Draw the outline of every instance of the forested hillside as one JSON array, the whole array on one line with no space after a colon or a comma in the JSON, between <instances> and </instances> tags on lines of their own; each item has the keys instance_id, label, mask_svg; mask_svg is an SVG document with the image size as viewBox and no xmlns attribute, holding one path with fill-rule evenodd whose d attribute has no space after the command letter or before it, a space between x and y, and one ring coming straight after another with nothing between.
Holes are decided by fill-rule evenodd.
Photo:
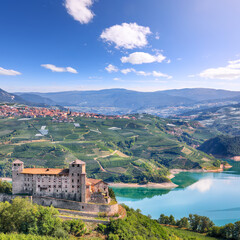
<instances>
[{"instance_id":1,"label":"forested hillside","mask_svg":"<svg viewBox=\"0 0 240 240\"><path fill-rule=\"evenodd\" d=\"M240 137L238 136L234 137L226 136L217 136L219 137L212 138L203 143L198 149L209 154L211 154L217 156L229 157L240 156Z\"/></svg>"}]
</instances>

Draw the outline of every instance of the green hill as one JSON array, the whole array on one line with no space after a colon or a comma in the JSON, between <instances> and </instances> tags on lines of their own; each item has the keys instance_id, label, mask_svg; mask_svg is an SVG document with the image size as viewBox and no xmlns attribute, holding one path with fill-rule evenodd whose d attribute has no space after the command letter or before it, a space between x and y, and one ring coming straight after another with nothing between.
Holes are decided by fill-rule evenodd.
<instances>
[{"instance_id":1,"label":"green hill","mask_svg":"<svg viewBox=\"0 0 240 240\"><path fill-rule=\"evenodd\" d=\"M209 154L211 154L217 156L230 157L239 156L240 154L240 137L238 136L234 137L226 136L218 136L214 138L212 138L204 142L199 148L199 150L203 151Z\"/></svg>"},{"instance_id":2,"label":"green hill","mask_svg":"<svg viewBox=\"0 0 240 240\"><path fill-rule=\"evenodd\" d=\"M87 173L89 177L100 178L110 182L128 182L135 183L158 182L165 182L170 180L167 177L170 169L176 168L187 169L215 168L216 164L216 159L194 148L214 135L206 129L201 127L197 122L187 122L163 119L149 115L135 115L128 118L108 119L99 119L78 117L74 119L75 123L79 123L81 127L75 127L73 123L65 122L54 122L49 118L37 118L29 120L15 119L0 119L0 176L11 176L11 162L17 158L23 161L27 167L35 166L38 167L66 167L69 163L77 158L87 162ZM43 125L50 132L45 136L36 136Z\"/></svg>"}]
</instances>

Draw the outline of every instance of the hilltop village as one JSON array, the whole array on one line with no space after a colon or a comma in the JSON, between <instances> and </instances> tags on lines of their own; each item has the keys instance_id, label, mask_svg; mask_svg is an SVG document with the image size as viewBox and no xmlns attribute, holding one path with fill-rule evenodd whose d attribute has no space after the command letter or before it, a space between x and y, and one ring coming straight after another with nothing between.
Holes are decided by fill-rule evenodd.
<instances>
[{"instance_id":1,"label":"hilltop village","mask_svg":"<svg viewBox=\"0 0 240 240\"><path fill-rule=\"evenodd\" d=\"M3 117L24 117L28 118L45 117L51 117L53 122L74 122L73 116L74 117L84 117L88 118L105 119L131 119L136 120L136 118L125 115L118 115L110 116L99 114L91 113L77 112L73 112L69 110L67 111L61 110L57 108L34 107L22 106L15 106L4 105L0 106L0 116Z\"/></svg>"}]
</instances>

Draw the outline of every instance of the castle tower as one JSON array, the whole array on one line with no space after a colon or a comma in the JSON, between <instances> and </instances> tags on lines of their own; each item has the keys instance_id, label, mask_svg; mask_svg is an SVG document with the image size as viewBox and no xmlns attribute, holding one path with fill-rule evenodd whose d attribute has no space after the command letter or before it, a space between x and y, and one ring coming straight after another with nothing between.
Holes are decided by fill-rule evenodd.
<instances>
[{"instance_id":1,"label":"castle tower","mask_svg":"<svg viewBox=\"0 0 240 240\"><path fill-rule=\"evenodd\" d=\"M86 202L86 163L80 160L75 160L69 164L69 176L70 180L69 187L69 192L73 199L74 200L82 202Z\"/></svg>"},{"instance_id":2,"label":"castle tower","mask_svg":"<svg viewBox=\"0 0 240 240\"><path fill-rule=\"evenodd\" d=\"M23 177L22 174L19 174L22 172L24 168L24 164L23 162L19 160L15 160L12 164L12 193L15 194L23 193L24 191L23 181Z\"/></svg>"}]
</instances>

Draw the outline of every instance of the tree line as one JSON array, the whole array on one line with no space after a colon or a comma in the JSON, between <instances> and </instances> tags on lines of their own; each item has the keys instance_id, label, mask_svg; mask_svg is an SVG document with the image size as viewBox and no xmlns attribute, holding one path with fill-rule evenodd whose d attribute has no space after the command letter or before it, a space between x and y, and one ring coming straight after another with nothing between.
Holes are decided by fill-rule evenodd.
<instances>
[{"instance_id":1,"label":"tree line","mask_svg":"<svg viewBox=\"0 0 240 240\"><path fill-rule=\"evenodd\" d=\"M204 216L200 216L196 214L189 214L189 216L188 217L184 217L176 221L173 215L167 216L163 215L162 213L157 221L161 224L172 226L176 226L180 228L187 229L196 232L201 233L205 233L209 236L223 239L240 240L240 221L238 221L234 223L230 223L223 226L215 226L214 224L208 217Z\"/></svg>"}]
</instances>

